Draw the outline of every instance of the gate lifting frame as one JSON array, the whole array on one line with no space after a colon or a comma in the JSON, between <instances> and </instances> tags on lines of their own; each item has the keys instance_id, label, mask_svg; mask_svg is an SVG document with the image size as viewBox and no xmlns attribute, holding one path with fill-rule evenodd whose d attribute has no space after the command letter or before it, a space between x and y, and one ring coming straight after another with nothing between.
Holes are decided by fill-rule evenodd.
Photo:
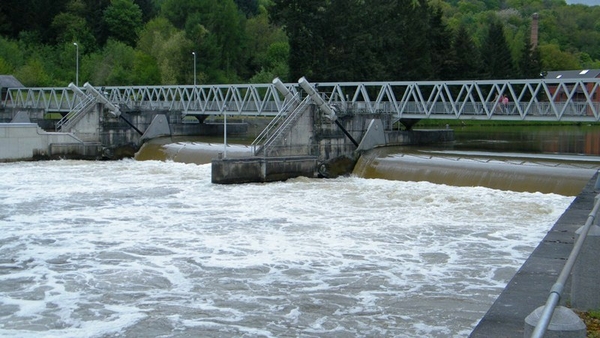
<instances>
[{"instance_id":1,"label":"gate lifting frame","mask_svg":"<svg viewBox=\"0 0 600 338\"><path fill-rule=\"evenodd\" d=\"M341 113L393 114L396 119L455 119L594 122L600 121L600 79L542 79L536 80L441 81L403 82L367 82L319 83L314 85L328 104L337 107ZM286 101L272 84L236 84L229 85L175 86L135 86L98 88L112 103L127 107L132 110L167 111L178 111L184 115L221 115L226 112L229 116L275 116L281 113ZM65 112L71 111L81 100L67 88L10 88L2 105L8 108L29 108ZM293 94L305 95L298 84L285 84ZM502 96L507 96L508 104L501 101Z\"/></svg>"}]
</instances>

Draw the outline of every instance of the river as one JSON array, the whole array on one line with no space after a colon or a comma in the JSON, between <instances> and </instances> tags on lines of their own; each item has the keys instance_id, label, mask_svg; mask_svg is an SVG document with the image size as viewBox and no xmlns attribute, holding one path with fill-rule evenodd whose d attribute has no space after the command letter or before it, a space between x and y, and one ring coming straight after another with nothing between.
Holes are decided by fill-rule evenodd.
<instances>
[{"instance_id":1,"label":"river","mask_svg":"<svg viewBox=\"0 0 600 338\"><path fill-rule=\"evenodd\" d=\"M468 335L513 275L573 199L574 195L435 183L425 181L376 178L358 175L327 180L302 178L268 184L216 185L210 183L210 167L204 155L224 148L223 144L184 142L162 146L163 160L126 160L111 162L62 161L0 163L0 336L7 337L464 337ZM446 157L469 151L469 159L500 150L460 148L470 142L461 140L448 147L424 150L432 159L434 150ZM384 157L372 156L387 163L404 155L387 153ZM598 169L584 160L582 176ZM583 155L575 151L565 155L592 159L596 154ZM230 145L231 153L246 147ZM182 156L179 161L167 157L175 153ZM378 167L374 161L365 168Z\"/></svg>"}]
</instances>

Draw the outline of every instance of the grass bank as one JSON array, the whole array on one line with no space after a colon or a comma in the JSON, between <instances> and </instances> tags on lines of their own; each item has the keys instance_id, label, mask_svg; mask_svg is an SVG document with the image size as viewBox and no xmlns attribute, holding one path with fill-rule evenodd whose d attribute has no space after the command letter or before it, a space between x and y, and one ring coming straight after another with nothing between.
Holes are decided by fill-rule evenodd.
<instances>
[{"instance_id":1,"label":"grass bank","mask_svg":"<svg viewBox=\"0 0 600 338\"><path fill-rule=\"evenodd\" d=\"M531 121L501 121L495 120L491 121L485 120L462 120L450 119L446 120L428 119L422 119L412 128L444 128L448 126L452 128L469 126L484 127L498 127L521 126L595 126L600 127L600 122L591 123L587 122L553 122Z\"/></svg>"}]
</instances>

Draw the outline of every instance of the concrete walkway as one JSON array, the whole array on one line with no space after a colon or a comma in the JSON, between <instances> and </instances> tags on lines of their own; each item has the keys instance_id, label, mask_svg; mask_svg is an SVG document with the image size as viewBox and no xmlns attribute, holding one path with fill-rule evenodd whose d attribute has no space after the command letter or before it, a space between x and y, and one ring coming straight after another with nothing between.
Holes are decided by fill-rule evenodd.
<instances>
[{"instance_id":1,"label":"concrete walkway","mask_svg":"<svg viewBox=\"0 0 600 338\"><path fill-rule=\"evenodd\" d=\"M553 227L512 279L469 336L474 338L483 337L524 337L525 318L538 307L543 306L547 300L551 287L556 281L573 247L574 241L574 232L579 228L584 225L594 206L594 200L598 192L594 188L598 174L595 174ZM560 305L566 306L570 296L570 278L565 287Z\"/></svg>"}]
</instances>

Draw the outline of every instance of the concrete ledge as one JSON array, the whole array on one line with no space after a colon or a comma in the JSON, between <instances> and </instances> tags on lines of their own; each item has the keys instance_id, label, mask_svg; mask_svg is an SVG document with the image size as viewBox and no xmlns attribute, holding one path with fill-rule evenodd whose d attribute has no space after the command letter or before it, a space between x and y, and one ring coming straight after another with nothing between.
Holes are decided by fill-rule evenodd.
<instances>
[{"instance_id":1,"label":"concrete ledge","mask_svg":"<svg viewBox=\"0 0 600 338\"><path fill-rule=\"evenodd\" d=\"M573 248L575 231L584 225L593 207L596 194L594 187L598 174L595 174L541 242L522 266L475 328L470 335L471 338L510 337L524 337L525 331L525 318L539 307L545 304L551 289L563 268L565 263ZM570 300L570 278L564 288L562 299L559 305L566 305Z\"/></svg>"},{"instance_id":2,"label":"concrete ledge","mask_svg":"<svg viewBox=\"0 0 600 338\"><path fill-rule=\"evenodd\" d=\"M259 182L265 182L282 181L288 179L302 176L314 178L317 164L317 157L311 156L298 156L296 157L243 158L227 158L215 159L211 161L212 169L211 177L212 183L223 184L233 184Z\"/></svg>"}]
</instances>

